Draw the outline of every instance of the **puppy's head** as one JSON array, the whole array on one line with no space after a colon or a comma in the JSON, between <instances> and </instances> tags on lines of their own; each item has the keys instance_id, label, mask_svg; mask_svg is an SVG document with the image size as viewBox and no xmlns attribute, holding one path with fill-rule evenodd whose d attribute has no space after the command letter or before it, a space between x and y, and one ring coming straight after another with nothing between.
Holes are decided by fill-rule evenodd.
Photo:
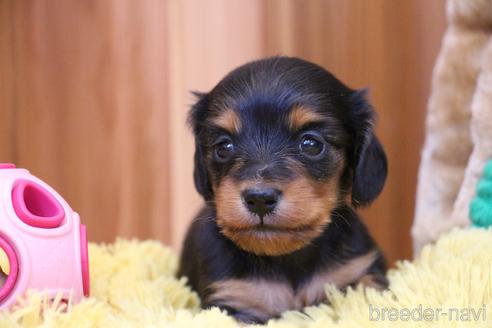
<instances>
[{"instance_id":1,"label":"puppy's head","mask_svg":"<svg viewBox=\"0 0 492 328\"><path fill-rule=\"evenodd\" d=\"M218 224L223 234L244 250L260 255L278 256L290 253L301 248L320 235L330 220L330 213L334 208L347 200L356 206L369 204L382 190L387 173L385 153L373 132L373 111L365 99L364 92L349 89L323 68L296 58L276 57L246 64L231 72L208 94L197 94L199 99L192 108L190 118L196 144L194 177L196 188L206 201L215 203Z\"/></svg>"}]
</instances>

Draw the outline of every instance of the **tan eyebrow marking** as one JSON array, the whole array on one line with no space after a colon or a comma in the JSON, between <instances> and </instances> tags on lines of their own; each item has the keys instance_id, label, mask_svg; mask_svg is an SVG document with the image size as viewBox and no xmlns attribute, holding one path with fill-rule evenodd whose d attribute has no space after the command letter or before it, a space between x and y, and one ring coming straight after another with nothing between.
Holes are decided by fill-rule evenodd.
<instances>
[{"instance_id":1,"label":"tan eyebrow marking","mask_svg":"<svg viewBox=\"0 0 492 328\"><path fill-rule=\"evenodd\" d=\"M298 106L291 109L289 114L288 121L288 125L290 129L294 131L299 129L303 126L309 123L323 121L324 117L320 114L316 112L308 107L302 106Z\"/></svg>"},{"instance_id":2,"label":"tan eyebrow marking","mask_svg":"<svg viewBox=\"0 0 492 328\"><path fill-rule=\"evenodd\" d=\"M237 134L240 132L242 124L240 119L238 115L234 110L230 109L226 109L217 116L211 119L212 123L224 129L232 134Z\"/></svg>"}]
</instances>

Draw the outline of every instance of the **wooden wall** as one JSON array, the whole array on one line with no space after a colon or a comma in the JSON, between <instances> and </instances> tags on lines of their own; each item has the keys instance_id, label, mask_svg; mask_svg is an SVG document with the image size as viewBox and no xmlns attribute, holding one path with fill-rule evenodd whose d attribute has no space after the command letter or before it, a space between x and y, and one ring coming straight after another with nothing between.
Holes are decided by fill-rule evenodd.
<instances>
[{"instance_id":1,"label":"wooden wall","mask_svg":"<svg viewBox=\"0 0 492 328\"><path fill-rule=\"evenodd\" d=\"M430 1L352 0L156 0L54 1L0 0L0 162L13 162L28 169L55 187L81 215L88 227L90 240L111 241L117 236L160 239L178 249L188 223L201 202L192 185L192 163L193 141L185 125L185 114L192 101L189 90L207 91L229 70L249 60L269 55L282 54L300 56L323 65L352 87L370 89L371 99L379 115L378 131L389 157L390 175L384 193L371 209L363 211L366 221L391 261L411 255L409 231L413 214L416 174L423 134L423 123L431 71L445 25L443 0Z\"/></svg>"}]
</instances>

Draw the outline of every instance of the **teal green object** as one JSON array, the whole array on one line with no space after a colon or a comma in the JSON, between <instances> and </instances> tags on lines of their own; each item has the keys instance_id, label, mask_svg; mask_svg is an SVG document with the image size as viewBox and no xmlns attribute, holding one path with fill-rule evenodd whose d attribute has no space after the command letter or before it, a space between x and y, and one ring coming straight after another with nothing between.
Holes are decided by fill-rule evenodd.
<instances>
[{"instance_id":1,"label":"teal green object","mask_svg":"<svg viewBox=\"0 0 492 328\"><path fill-rule=\"evenodd\" d=\"M489 160L485 167L482 177L477 187L477 192L475 197L472 201L470 205L470 216L473 226L480 227L488 227L492 226L492 160Z\"/></svg>"}]
</instances>

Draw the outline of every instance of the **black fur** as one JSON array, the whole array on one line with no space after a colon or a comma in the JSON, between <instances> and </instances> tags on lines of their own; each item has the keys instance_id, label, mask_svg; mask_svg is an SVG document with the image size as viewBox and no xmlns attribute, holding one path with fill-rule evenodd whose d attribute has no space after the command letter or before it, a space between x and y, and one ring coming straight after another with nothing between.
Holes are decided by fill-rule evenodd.
<instances>
[{"instance_id":1,"label":"black fur","mask_svg":"<svg viewBox=\"0 0 492 328\"><path fill-rule=\"evenodd\" d=\"M360 220L355 212L349 206L343 205L332 212L332 223L328 226L323 234L306 247L287 255L271 257L267 256L258 256L242 250L231 241L221 234L217 226L214 222L215 212L212 206L204 207L193 222L188 232L181 258L180 275L187 276L191 285L203 298L207 293L207 287L210 283L227 278L242 278L256 276L274 279L285 276L291 283L294 288L298 287L315 272L331 264L336 264L367 253L368 249L373 249L376 245L369 235L366 227ZM367 273L384 274L385 268L384 260L380 256L378 264Z\"/></svg>"},{"instance_id":2,"label":"black fur","mask_svg":"<svg viewBox=\"0 0 492 328\"><path fill-rule=\"evenodd\" d=\"M208 286L213 282L231 278L239 279L257 277L272 279L287 279L295 290L319 270L342 263L377 248L366 228L351 207L367 205L373 201L382 190L387 174L386 156L381 145L373 133L374 117L373 110L366 100L365 91L354 91L344 85L328 72L317 65L296 58L276 57L246 64L231 72L208 94L197 94L198 100L191 110L189 120L195 136L196 147L194 176L196 188L207 203L189 228L184 246L178 275L188 277L191 287L199 293L205 307L219 305L242 321L259 321L240 309L233 309L223 304L211 304L207 302ZM340 204L331 214L331 223L324 228L324 232L307 246L289 254L278 256L259 256L243 250L222 234L216 223L215 199L212 186L217 184L226 176L231 176L238 181L251 179L261 170L262 177L273 181L288 180L294 175L288 161L295 161L304 167L311 179L322 182L333 178L340 155L344 160L345 166L340 184L339 196ZM307 126L296 132L289 130L285 123L290 110L297 105L304 105L318 112L324 117L324 121ZM326 140L327 151L320 160L313 161L299 154L299 139L305 131L315 131ZM240 118L242 126L240 135L232 135L210 123L210 119L220 113L225 108L233 108ZM225 135L235 143L235 157L228 162L220 162L214 159L214 144ZM384 274L386 267L381 254L367 272L375 275L385 284ZM345 200L350 192L352 199L348 205Z\"/></svg>"}]
</instances>

